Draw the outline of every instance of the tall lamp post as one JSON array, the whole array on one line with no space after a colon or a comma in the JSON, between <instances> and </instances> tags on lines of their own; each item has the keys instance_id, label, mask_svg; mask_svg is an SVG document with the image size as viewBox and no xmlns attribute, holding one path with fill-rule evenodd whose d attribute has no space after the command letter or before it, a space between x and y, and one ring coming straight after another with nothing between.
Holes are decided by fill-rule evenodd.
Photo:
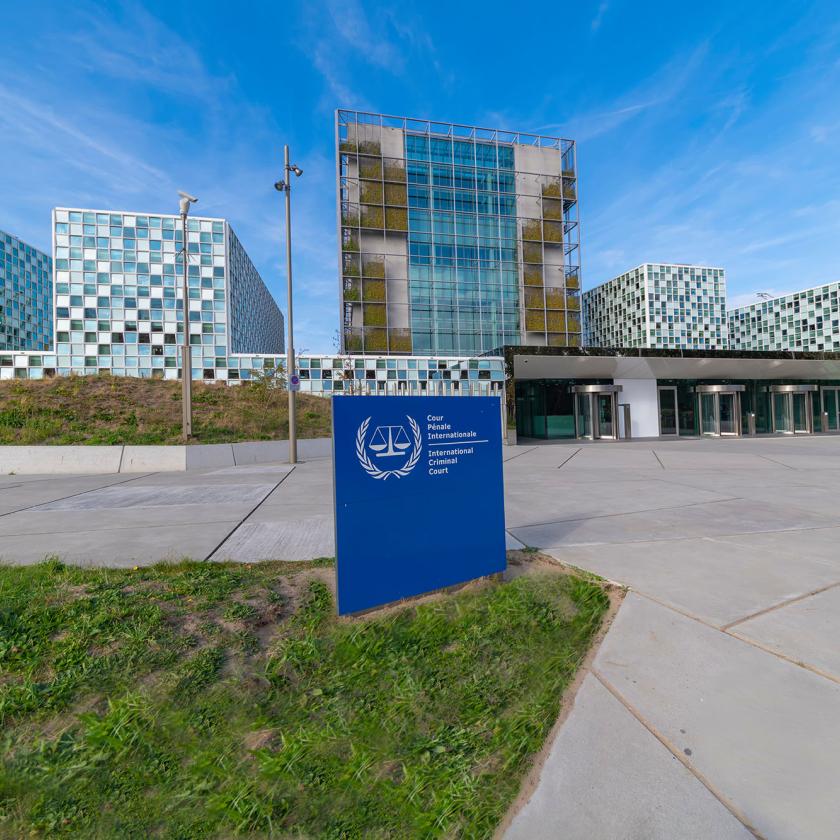
<instances>
[{"instance_id":1,"label":"tall lamp post","mask_svg":"<svg viewBox=\"0 0 840 840\"><path fill-rule=\"evenodd\" d=\"M191 392L192 380L191 350L189 328L188 254L187 231L187 218L191 204L198 202L197 198L179 190L180 202L180 215L182 224L183 246L183 337L181 365L182 387L182 436L185 442L189 440L192 434Z\"/></svg>"},{"instance_id":2,"label":"tall lamp post","mask_svg":"<svg viewBox=\"0 0 840 840\"><path fill-rule=\"evenodd\" d=\"M290 165L289 146L284 145L284 177L273 184L276 190L285 193L286 251L286 260L288 291L287 312L287 368L286 373L289 404L289 464L297 463L296 397L296 391L291 387L290 377L296 372L293 335L293 300L291 232L290 173L294 173L296 177L300 177L304 172L296 165Z\"/></svg>"}]
</instances>

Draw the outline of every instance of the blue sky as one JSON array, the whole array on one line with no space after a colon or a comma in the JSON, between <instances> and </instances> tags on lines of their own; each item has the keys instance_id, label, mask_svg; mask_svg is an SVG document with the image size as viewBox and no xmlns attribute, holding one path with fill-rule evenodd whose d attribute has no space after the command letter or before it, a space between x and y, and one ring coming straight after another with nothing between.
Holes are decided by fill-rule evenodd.
<instances>
[{"instance_id":1,"label":"blue sky","mask_svg":"<svg viewBox=\"0 0 840 840\"><path fill-rule=\"evenodd\" d=\"M731 303L751 300L755 291L786 292L840 278L840 9L835 2L657 3L604 2L539 4L363 3L358 0L110 4L43 2L3 4L4 37L0 68L0 226L47 250L51 207L59 205L176 213L179 187L200 196L199 212L228 218L285 310L280 197L273 189L287 141L305 175L294 184L297 345L312 352L331 351L338 322L335 233L333 110L338 106L569 137L578 140L584 288L644 261L697 262L727 268Z\"/></svg>"}]
</instances>

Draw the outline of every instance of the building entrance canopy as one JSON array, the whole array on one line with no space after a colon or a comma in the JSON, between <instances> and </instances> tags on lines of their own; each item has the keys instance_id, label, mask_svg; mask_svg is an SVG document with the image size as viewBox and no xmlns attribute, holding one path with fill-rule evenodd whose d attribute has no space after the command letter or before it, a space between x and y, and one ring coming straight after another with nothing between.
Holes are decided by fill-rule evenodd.
<instances>
[{"instance_id":1,"label":"building entrance canopy","mask_svg":"<svg viewBox=\"0 0 840 840\"><path fill-rule=\"evenodd\" d=\"M840 353L800 354L777 352L682 351L586 348L582 350L520 347L503 348L508 372L508 392L516 395L509 405L515 408L518 433L530 437L560 437L615 438L627 434L616 421L620 409L633 438L723 436L747 434L802 434L840 431ZM605 421L601 435L596 421L599 417Z\"/></svg>"}]
</instances>

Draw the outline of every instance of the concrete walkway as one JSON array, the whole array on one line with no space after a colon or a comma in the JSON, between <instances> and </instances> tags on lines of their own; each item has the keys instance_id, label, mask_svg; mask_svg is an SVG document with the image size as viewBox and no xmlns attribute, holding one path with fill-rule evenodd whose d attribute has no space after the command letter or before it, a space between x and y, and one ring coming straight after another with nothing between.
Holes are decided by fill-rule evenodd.
<instances>
[{"instance_id":1,"label":"concrete walkway","mask_svg":"<svg viewBox=\"0 0 840 840\"><path fill-rule=\"evenodd\" d=\"M551 750L534 795L514 819L506 838L793 838L840 838L840 507L840 438L812 438L534 447L507 464L507 527L518 540L540 547L558 559L627 585L631 589Z\"/></svg>"},{"instance_id":2,"label":"concrete walkway","mask_svg":"<svg viewBox=\"0 0 840 840\"><path fill-rule=\"evenodd\" d=\"M535 545L560 560L623 583L631 589L553 746L535 793L512 822L508 838L837 838L840 834L840 514L840 437L518 446L505 451L507 522L510 545ZM0 561L33 563L52 553L78 563L127 565L188 556L199 559L300 559L333 554L330 459L313 457L292 470L281 464L133 476L0 476Z\"/></svg>"}]
</instances>

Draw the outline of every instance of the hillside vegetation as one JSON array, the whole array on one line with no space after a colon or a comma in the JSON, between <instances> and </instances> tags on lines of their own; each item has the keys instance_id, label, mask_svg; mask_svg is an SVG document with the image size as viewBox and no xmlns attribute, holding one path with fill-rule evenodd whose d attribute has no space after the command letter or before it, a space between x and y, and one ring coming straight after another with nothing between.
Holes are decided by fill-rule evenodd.
<instances>
[{"instance_id":1,"label":"hillside vegetation","mask_svg":"<svg viewBox=\"0 0 840 840\"><path fill-rule=\"evenodd\" d=\"M555 720L562 697L602 623L609 597L597 582L563 572L557 565L520 562L513 580L476 582L457 593L355 619L335 617L333 562L241 564L182 563L138 569L81 569L52 560L34 567L0 567L0 824L0 838L255 838L491 838Z\"/></svg>"},{"instance_id":2,"label":"hillside vegetation","mask_svg":"<svg viewBox=\"0 0 840 840\"><path fill-rule=\"evenodd\" d=\"M85 377L59 377L43 380L13 380L0 382L0 444L30 445L35 444L175 444L181 442L181 382L98 375ZM266 381L239 385L193 383L193 430L195 443L222 443L253 440L280 440L288 438L288 401L286 392ZM331 432L331 400L298 393L298 436L304 438L329 436Z\"/></svg>"}]
</instances>

